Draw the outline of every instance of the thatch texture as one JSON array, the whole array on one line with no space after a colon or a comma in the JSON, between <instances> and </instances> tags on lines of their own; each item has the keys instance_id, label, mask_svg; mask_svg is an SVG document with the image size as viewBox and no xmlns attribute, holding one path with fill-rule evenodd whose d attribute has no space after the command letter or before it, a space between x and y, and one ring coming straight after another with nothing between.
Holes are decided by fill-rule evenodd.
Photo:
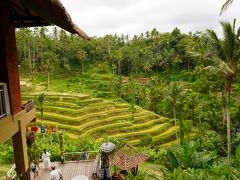
<instances>
[{"instance_id":1,"label":"thatch texture","mask_svg":"<svg viewBox=\"0 0 240 180\"><path fill-rule=\"evenodd\" d=\"M148 159L148 156L142 153L143 152L138 152L135 148L129 145L124 145L123 147L118 150L113 159L112 164L117 166L118 167L123 170L127 170L132 168L135 167L140 164L144 161Z\"/></svg>"},{"instance_id":2,"label":"thatch texture","mask_svg":"<svg viewBox=\"0 0 240 180\"><path fill-rule=\"evenodd\" d=\"M54 24L66 30L71 33L80 35L81 37L85 39L89 39L88 35L83 31L75 24L72 21L70 16L62 4L59 0L10 0L11 11L11 15L14 23L16 27L23 27L44 26Z\"/></svg>"}]
</instances>

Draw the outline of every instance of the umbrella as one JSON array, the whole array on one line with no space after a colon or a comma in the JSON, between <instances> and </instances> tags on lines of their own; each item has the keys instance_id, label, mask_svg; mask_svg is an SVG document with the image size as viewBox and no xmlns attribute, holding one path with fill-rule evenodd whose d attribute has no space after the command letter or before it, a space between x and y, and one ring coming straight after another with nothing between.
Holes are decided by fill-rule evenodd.
<instances>
[{"instance_id":1,"label":"umbrella","mask_svg":"<svg viewBox=\"0 0 240 180\"><path fill-rule=\"evenodd\" d=\"M110 142L106 142L104 143L100 146L100 150L103 152L107 153L113 151L115 147L115 144L114 144Z\"/></svg>"},{"instance_id":2,"label":"umbrella","mask_svg":"<svg viewBox=\"0 0 240 180\"><path fill-rule=\"evenodd\" d=\"M148 158L149 157L144 154L135 150L134 148L128 145L125 145L117 152L113 159L113 165L117 165L116 166L123 170L127 170L133 167L135 167L140 164L144 161L148 159Z\"/></svg>"}]
</instances>

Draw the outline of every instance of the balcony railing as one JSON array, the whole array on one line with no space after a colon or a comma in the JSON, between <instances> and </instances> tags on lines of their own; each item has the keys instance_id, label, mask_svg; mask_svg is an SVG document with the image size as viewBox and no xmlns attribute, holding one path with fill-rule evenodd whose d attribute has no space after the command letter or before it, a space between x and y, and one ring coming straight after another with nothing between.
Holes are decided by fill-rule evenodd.
<instances>
[{"instance_id":1,"label":"balcony railing","mask_svg":"<svg viewBox=\"0 0 240 180\"><path fill-rule=\"evenodd\" d=\"M81 161L96 160L98 156L99 152L97 151L87 151L83 152L71 152L63 153L64 159L64 161Z\"/></svg>"},{"instance_id":2,"label":"balcony railing","mask_svg":"<svg viewBox=\"0 0 240 180\"><path fill-rule=\"evenodd\" d=\"M35 108L35 103L32 101L30 100L28 101L21 106L23 106L23 110L24 108L26 112L28 112Z\"/></svg>"},{"instance_id":3,"label":"balcony railing","mask_svg":"<svg viewBox=\"0 0 240 180\"><path fill-rule=\"evenodd\" d=\"M17 174L15 170L16 168L16 166L15 163L7 173L7 180L10 179L15 179L17 176Z\"/></svg>"}]
</instances>

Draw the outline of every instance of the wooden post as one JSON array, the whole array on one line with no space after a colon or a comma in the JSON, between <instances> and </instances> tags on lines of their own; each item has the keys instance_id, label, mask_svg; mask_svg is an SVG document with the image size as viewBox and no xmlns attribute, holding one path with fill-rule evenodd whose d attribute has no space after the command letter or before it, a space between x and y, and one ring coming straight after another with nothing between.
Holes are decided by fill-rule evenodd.
<instances>
[{"instance_id":1,"label":"wooden post","mask_svg":"<svg viewBox=\"0 0 240 180\"><path fill-rule=\"evenodd\" d=\"M22 107L20 91L20 87L18 69L17 50L16 45L15 28L13 22L11 21L10 10L10 6L9 1L5 0L0 0L0 20L1 24L0 29L0 81L7 83L8 87L8 92L10 100L11 114L14 115L21 111ZM13 141L15 161L16 165L16 170L22 175L21 179L29 179L28 166L27 146L26 143L26 132L25 127L21 127L21 122L19 119L19 131L12 137Z\"/></svg>"}]
</instances>

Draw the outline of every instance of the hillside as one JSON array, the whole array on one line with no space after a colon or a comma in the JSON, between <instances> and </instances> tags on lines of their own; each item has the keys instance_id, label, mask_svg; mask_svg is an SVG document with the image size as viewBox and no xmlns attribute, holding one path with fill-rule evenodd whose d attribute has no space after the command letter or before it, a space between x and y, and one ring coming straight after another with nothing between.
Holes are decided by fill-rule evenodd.
<instances>
[{"instance_id":1,"label":"hillside","mask_svg":"<svg viewBox=\"0 0 240 180\"><path fill-rule=\"evenodd\" d=\"M173 123L169 119L156 114L150 111L137 107L132 120L132 113L130 110L130 105L126 103L117 103L99 98L93 98L88 95L81 94L53 93L49 93L46 97L44 108L44 124L46 125L55 126L66 131L69 137L76 139L86 135L93 137L98 141L102 140L105 136L112 137L122 137L127 139L132 145L139 145L140 139L150 134L153 138L153 143L158 145L174 140L176 131L178 131L178 127L173 127ZM30 99L34 99L34 95L23 95L21 100L25 101ZM37 111L37 118L36 124L40 126L41 124L39 118L41 113Z\"/></svg>"}]
</instances>

